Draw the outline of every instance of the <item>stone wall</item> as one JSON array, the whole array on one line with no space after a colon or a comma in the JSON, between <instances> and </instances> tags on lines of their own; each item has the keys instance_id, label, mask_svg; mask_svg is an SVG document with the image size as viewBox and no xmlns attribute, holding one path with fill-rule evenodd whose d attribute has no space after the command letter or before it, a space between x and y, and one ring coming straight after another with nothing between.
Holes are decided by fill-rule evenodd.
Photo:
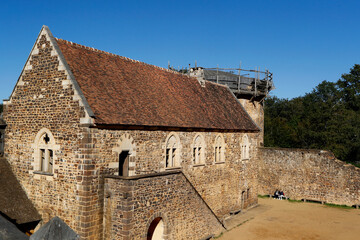
<instances>
[{"instance_id":1,"label":"stone wall","mask_svg":"<svg viewBox=\"0 0 360 240\"><path fill-rule=\"evenodd\" d=\"M105 207L104 212L109 213L104 221L105 239L133 240L138 239L147 239L147 235L150 224L156 218L161 217L164 223L164 239L200 239L208 236L212 234L217 234L224 229L221 223L202 199L195 190L191 184L180 171L145 176L125 177L117 177L105 178Z\"/></svg>"},{"instance_id":2,"label":"stone wall","mask_svg":"<svg viewBox=\"0 0 360 240\"><path fill-rule=\"evenodd\" d=\"M360 204L360 169L352 165L348 164L336 159L333 154L327 151L316 150L294 149L260 148L259 183L259 194L273 194L276 189L283 190L285 194L292 199L306 199L338 204L343 204L351 206Z\"/></svg>"},{"instance_id":3,"label":"stone wall","mask_svg":"<svg viewBox=\"0 0 360 240\"><path fill-rule=\"evenodd\" d=\"M115 174L118 172L118 160L121 147L124 142L131 142L132 147L130 161L130 175L162 172L175 169L181 169L212 209L220 218L225 217L231 212L253 205L257 203L257 155L258 133L247 133L250 143L250 159L242 159L241 152L241 140L245 133L192 132L151 131L139 130L109 130L91 129L94 142L94 147L98 153L98 157L95 168L100 170L100 175ZM165 167L165 143L168 136L176 133L180 141L181 147L181 162L178 167L167 169ZM203 164L193 164L193 158L192 145L195 137L199 134L203 134L205 142L204 152L205 160ZM215 139L219 134L223 136L225 144L225 160L222 162L214 162L214 147Z\"/></svg>"},{"instance_id":4,"label":"stone wall","mask_svg":"<svg viewBox=\"0 0 360 240\"><path fill-rule=\"evenodd\" d=\"M29 197L41 215L44 224L54 216L58 216L62 219L83 238L90 239L99 239L101 231L102 217L98 207L94 213L91 204L98 199L92 197L93 187L89 187L94 179L94 170L88 167L92 162L91 139L88 135L88 128L81 125L81 120L88 115L79 94L71 81L69 74L51 40L52 36L43 28L37 40L10 99L4 102L4 119L7 124L5 132L5 158L10 164L14 173ZM36 172L35 139L38 133L45 129L51 133L55 140L54 145L60 146L54 150L53 174Z\"/></svg>"},{"instance_id":5,"label":"stone wall","mask_svg":"<svg viewBox=\"0 0 360 240\"><path fill-rule=\"evenodd\" d=\"M239 99L240 102L246 111L261 130L259 136L259 146L263 146L264 138L264 106L262 102L256 101L251 101L247 99Z\"/></svg>"},{"instance_id":6,"label":"stone wall","mask_svg":"<svg viewBox=\"0 0 360 240\"><path fill-rule=\"evenodd\" d=\"M104 175L115 175L118 171L118 157L123 145L133 146L130 161L130 175L174 170L165 168L165 142L172 130L167 129L157 130L113 130L90 128L91 120L89 111L79 89L56 46L50 32L43 28L36 42L23 71L9 100L4 102L4 119L7 125L5 132L5 147L4 156L9 163L15 175L41 215L44 223L56 215L62 219L84 239L101 239L103 231L103 219L108 217L108 213L104 213ZM259 133L247 133L250 141L250 159L241 159L241 140L245 133L219 132L196 132L190 129L183 131L175 128L175 133L179 138L181 145L180 163L177 169L181 169L202 197L219 218L225 217L231 212L257 203L257 148L260 141ZM38 171L37 136L42 132L47 132L51 135L54 157L52 173ZM205 142L204 153L205 159L202 164L193 164L193 147L194 137L201 133ZM214 163L214 148L215 140L218 135L223 135L225 161Z\"/></svg>"}]
</instances>

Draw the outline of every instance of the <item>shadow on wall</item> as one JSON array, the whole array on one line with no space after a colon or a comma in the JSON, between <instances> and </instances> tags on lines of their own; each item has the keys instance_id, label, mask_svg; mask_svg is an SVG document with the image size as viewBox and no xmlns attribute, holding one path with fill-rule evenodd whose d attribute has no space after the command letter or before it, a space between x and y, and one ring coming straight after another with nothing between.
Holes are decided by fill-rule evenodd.
<instances>
[{"instance_id":1,"label":"shadow on wall","mask_svg":"<svg viewBox=\"0 0 360 240\"><path fill-rule=\"evenodd\" d=\"M29 232L35 228L38 223L41 219L41 217L30 200L18 181L11 168L9 164L5 158L0 157L0 212L2 216L12 223L23 232Z\"/></svg>"}]
</instances>

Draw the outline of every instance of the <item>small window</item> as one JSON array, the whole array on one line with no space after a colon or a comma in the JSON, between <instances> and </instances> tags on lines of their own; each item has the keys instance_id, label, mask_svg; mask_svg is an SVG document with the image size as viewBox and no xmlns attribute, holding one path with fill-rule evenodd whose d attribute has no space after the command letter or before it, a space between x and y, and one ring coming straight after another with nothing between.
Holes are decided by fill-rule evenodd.
<instances>
[{"instance_id":1,"label":"small window","mask_svg":"<svg viewBox=\"0 0 360 240\"><path fill-rule=\"evenodd\" d=\"M242 139L241 148L241 159L249 159L250 157L250 145L249 140L247 135L244 135Z\"/></svg>"},{"instance_id":2,"label":"small window","mask_svg":"<svg viewBox=\"0 0 360 240\"><path fill-rule=\"evenodd\" d=\"M173 135L168 138L166 145L166 155L165 164L167 168L175 167L179 166L178 161L179 156L178 152L178 148L177 150L179 144L175 136Z\"/></svg>"},{"instance_id":3,"label":"small window","mask_svg":"<svg viewBox=\"0 0 360 240\"><path fill-rule=\"evenodd\" d=\"M193 164L204 164L205 162L205 142L203 136L200 134L199 134L195 136L193 143L193 155L192 153L193 160Z\"/></svg>"},{"instance_id":4,"label":"small window","mask_svg":"<svg viewBox=\"0 0 360 240\"><path fill-rule=\"evenodd\" d=\"M219 134L216 138L215 140L214 151L214 158L215 162L224 162L225 160L225 144L222 135Z\"/></svg>"},{"instance_id":5,"label":"small window","mask_svg":"<svg viewBox=\"0 0 360 240\"><path fill-rule=\"evenodd\" d=\"M53 172L53 168L55 160L54 150L59 149L59 145L55 145L55 141L52 135L49 130L45 129L42 129L37 135L35 139L34 150L35 152L34 159L35 157L34 170L43 173L52 174Z\"/></svg>"},{"instance_id":6,"label":"small window","mask_svg":"<svg viewBox=\"0 0 360 240\"><path fill-rule=\"evenodd\" d=\"M54 150L50 149L49 143L50 145L50 139L47 133L45 133L42 138L43 138L42 145L43 148L40 148L40 155L41 165L40 163L41 168L39 170L43 172L52 173L53 171L53 151Z\"/></svg>"},{"instance_id":7,"label":"small window","mask_svg":"<svg viewBox=\"0 0 360 240\"><path fill-rule=\"evenodd\" d=\"M172 135L167 139L166 143L165 158L165 167L167 168L178 167L180 164L180 151L179 149L180 145L179 140L174 136L176 135Z\"/></svg>"}]
</instances>

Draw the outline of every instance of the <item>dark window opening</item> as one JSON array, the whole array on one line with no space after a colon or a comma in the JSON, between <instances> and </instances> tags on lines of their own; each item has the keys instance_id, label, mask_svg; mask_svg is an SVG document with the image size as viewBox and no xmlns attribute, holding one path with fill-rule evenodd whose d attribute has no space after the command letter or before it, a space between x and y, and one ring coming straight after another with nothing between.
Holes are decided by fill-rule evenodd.
<instances>
[{"instance_id":1,"label":"dark window opening","mask_svg":"<svg viewBox=\"0 0 360 240\"><path fill-rule=\"evenodd\" d=\"M122 151L119 156L119 176L129 176L129 151Z\"/></svg>"},{"instance_id":2,"label":"dark window opening","mask_svg":"<svg viewBox=\"0 0 360 240\"><path fill-rule=\"evenodd\" d=\"M50 139L48 136L48 134L46 133L43 139L44 139L44 141L47 145L49 143Z\"/></svg>"}]
</instances>

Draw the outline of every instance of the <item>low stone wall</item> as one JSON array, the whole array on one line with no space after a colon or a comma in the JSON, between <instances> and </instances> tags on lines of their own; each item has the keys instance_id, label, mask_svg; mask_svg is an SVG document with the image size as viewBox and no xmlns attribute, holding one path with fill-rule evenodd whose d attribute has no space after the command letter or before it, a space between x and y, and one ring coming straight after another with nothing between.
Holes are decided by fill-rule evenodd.
<instances>
[{"instance_id":1,"label":"low stone wall","mask_svg":"<svg viewBox=\"0 0 360 240\"><path fill-rule=\"evenodd\" d=\"M212 234L216 234L220 232L224 229L221 223L193 187L181 171L175 171L156 174L128 177L122 177L110 176L105 178L104 221L104 239L147 239L148 230L152 221L157 218L162 218L164 225L164 239L202 239Z\"/></svg>"},{"instance_id":2,"label":"low stone wall","mask_svg":"<svg viewBox=\"0 0 360 240\"><path fill-rule=\"evenodd\" d=\"M282 190L286 195L292 199L301 199L314 200L337 204L343 204L351 206L360 204L360 169L354 166L336 159L331 152L319 150L291 149L269 148L261 148L259 154L260 161L259 166L259 194L273 194L276 189Z\"/></svg>"}]
</instances>

